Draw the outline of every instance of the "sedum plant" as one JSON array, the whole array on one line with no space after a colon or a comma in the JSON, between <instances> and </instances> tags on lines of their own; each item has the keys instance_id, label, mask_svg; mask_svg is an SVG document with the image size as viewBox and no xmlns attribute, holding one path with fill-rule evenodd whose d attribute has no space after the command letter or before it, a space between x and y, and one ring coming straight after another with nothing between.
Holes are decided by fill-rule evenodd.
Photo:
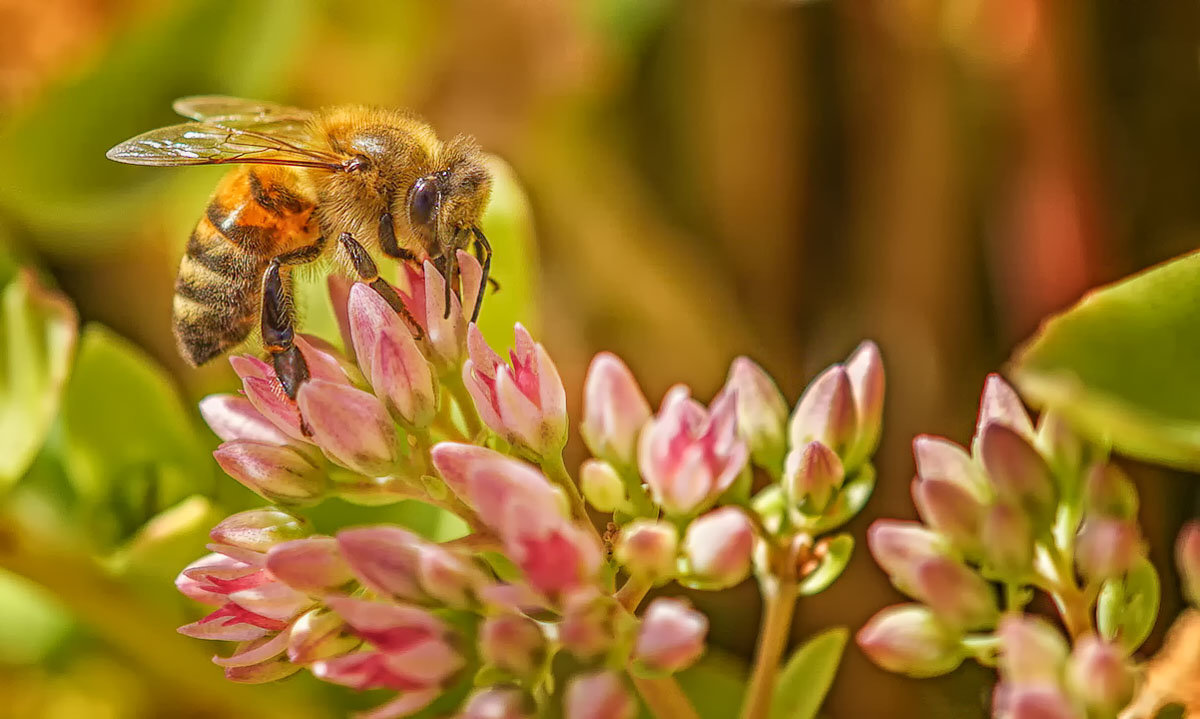
<instances>
[{"instance_id":1,"label":"sedum plant","mask_svg":"<svg viewBox=\"0 0 1200 719\"><path fill-rule=\"evenodd\" d=\"M765 622L743 717L811 716L840 654L840 643L821 654L828 678L777 677L796 600L827 588L844 568L854 542L836 530L862 508L875 481L870 457L879 439L884 383L880 354L870 342L814 380L792 412L770 376L747 358L734 361L725 387L706 407L682 385L669 390L655 413L622 360L605 352L595 358L586 377L581 435L592 453L574 478L561 457L568 435L565 388L547 351L518 323L508 358L496 353L464 312L475 300L452 293L447 313L444 278L429 264L405 270L400 294L426 335L415 341L398 315L367 285L331 283L348 356L318 337L297 338L313 375L289 401L268 365L251 355L231 358L243 392L206 397L200 412L223 442L213 454L224 471L272 504L228 517L212 530L208 554L181 571L178 590L211 610L179 630L190 637L234 643L213 659L232 681L262 684L305 670L325 682L390 692L394 697L363 716L380 719L417 714L473 719L563 716L569 719L631 719L639 696L655 717L684 719L698 715L672 677L702 657L710 620L685 599L661 596L645 604L649 591L672 583L713 592L756 576L765 600ZM458 535L438 543L395 524L369 524L321 534L305 516L307 509L335 496L365 506L413 499L435 506L459 519ZM459 253L467 295L481 269L471 255ZM787 708L805 694L804 684L813 685L805 715ZM771 713L774 696L785 713ZM601 532L591 517L604 515Z\"/></svg>"}]
</instances>

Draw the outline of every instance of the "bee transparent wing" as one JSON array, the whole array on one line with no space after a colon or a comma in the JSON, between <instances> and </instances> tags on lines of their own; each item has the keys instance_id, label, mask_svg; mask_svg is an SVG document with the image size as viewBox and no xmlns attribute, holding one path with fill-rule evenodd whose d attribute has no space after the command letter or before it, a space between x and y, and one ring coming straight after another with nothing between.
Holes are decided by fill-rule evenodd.
<instances>
[{"instance_id":1,"label":"bee transparent wing","mask_svg":"<svg viewBox=\"0 0 1200 719\"><path fill-rule=\"evenodd\" d=\"M220 120L249 121L264 122L270 120L288 119L306 121L313 113L303 109L271 102L254 100L218 95L199 95L180 98L173 103L173 109L179 114L193 120L215 122L225 124Z\"/></svg>"},{"instance_id":2,"label":"bee transparent wing","mask_svg":"<svg viewBox=\"0 0 1200 719\"><path fill-rule=\"evenodd\" d=\"M158 166L176 166L243 163L286 165L335 170L343 168L343 158L306 144L307 134L296 131L289 121L268 119L263 121L190 122L149 131L119 144L108 151L107 158L127 164Z\"/></svg>"}]
</instances>

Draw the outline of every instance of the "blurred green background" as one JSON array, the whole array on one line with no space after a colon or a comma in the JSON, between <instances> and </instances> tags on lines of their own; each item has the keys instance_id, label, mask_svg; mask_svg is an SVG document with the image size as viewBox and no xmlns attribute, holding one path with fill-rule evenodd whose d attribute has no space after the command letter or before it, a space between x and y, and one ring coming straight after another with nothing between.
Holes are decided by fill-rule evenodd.
<instances>
[{"instance_id":1,"label":"blurred green background","mask_svg":"<svg viewBox=\"0 0 1200 719\"><path fill-rule=\"evenodd\" d=\"M1053 2L1045 0L182 0L0 0L0 281L28 264L75 302L84 327L61 405L0 421L0 717L325 717L374 701L300 678L264 688L229 685L206 659L214 648L173 633L194 611L169 583L179 568L200 554L205 529L254 498L220 475L208 453L216 443L193 408L199 396L234 386L227 363L191 371L178 360L169 329L171 286L182 245L222 169L152 170L110 164L103 151L132 134L173 121L169 102L185 94L224 93L310 106L349 102L402 106L419 111L444 135L467 132L510 165L529 198L502 195L489 221L514 238L496 270L506 313L537 305L533 324L559 364L575 413L587 361L602 348L626 357L653 401L678 380L711 397L735 354L750 354L773 373L793 400L815 372L869 336L881 344L890 378L878 494L851 529L859 533L878 516L911 516L909 440L922 431L968 440L981 382L1048 313L1068 305L1085 290L1200 245L1200 5L1191 1ZM830 717L973 717L986 715L989 675L971 666L941 680L909 681L876 670L851 646L824 711ZM711 694L710 716L723 717L756 637L756 590L748 584L728 593L694 597L714 618L712 659L686 682ZM796 639L830 625L858 626L897 595L862 551L832 590L800 605ZM1153 559L1165 568L1176 527L1197 505L1191 477L1136 467ZM14 342L36 336L51 356L58 340L24 321L28 296L16 284L4 298L8 370ZM11 372L0 397L10 399L55 378ZM1168 571L1160 632L1180 606Z\"/></svg>"}]
</instances>

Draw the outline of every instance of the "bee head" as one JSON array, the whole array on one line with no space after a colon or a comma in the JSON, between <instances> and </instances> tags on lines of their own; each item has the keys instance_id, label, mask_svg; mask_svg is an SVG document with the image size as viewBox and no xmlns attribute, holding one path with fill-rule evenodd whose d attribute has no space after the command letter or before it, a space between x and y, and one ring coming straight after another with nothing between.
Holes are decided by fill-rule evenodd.
<instances>
[{"instance_id":1,"label":"bee head","mask_svg":"<svg viewBox=\"0 0 1200 719\"><path fill-rule=\"evenodd\" d=\"M484 155L473 140L460 135L444 145L436 158L434 171L415 180L408 191L405 200L405 214L412 229L423 240L431 255L439 256L464 246L470 233L463 232L477 225L490 197L491 177L484 163Z\"/></svg>"}]
</instances>

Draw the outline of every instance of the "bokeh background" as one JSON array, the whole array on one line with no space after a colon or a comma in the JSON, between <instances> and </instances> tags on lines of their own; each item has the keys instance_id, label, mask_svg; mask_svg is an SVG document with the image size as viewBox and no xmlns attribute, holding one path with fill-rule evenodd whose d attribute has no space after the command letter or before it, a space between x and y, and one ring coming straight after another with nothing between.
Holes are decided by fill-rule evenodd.
<instances>
[{"instance_id":1,"label":"bokeh background","mask_svg":"<svg viewBox=\"0 0 1200 719\"><path fill-rule=\"evenodd\" d=\"M353 101L413 108L445 134L467 132L510 164L529 198L521 212L537 250L507 271L534 289L539 315L529 318L558 362L575 411L590 355L605 348L626 357L654 402L675 381L711 397L734 355L750 354L774 374L792 400L815 372L870 336L882 346L890 377L877 495L851 528L859 536L875 516L911 516L909 440L922 431L968 440L981 383L1045 317L1096 286L1200 245L1200 4L1175 0L1060 2L1045 0L97 0L0 0L0 280L29 264L72 299L89 328L65 404L41 453L0 503L0 549L0 717L337 716L360 699L300 678L270 688L224 684L203 647L173 634L189 610L168 584L177 569L201 552L202 530L224 511L252 501L218 473L207 452L216 444L192 408L197 397L233 385L226 364L192 371L177 358L169 329L170 294L178 255L221 170L157 171L109 164L103 151L126 136L172 121L170 101L184 94L224 93L312 106ZM989 675L971 666L939 680L907 681L876 670L851 646L824 711L830 717L978 717L986 714ZM829 625L856 627L897 596L863 551L831 591L801 603L795 638ZM755 589L694 597L714 618L710 685L730 693L753 645L759 613ZM1197 505L1194 478L1135 466L1155 564L1169 566L1170 537ZM1168 571L1159 634L1180 606ZM206 501L177 504L198 490Z\"/></svg>"}]
</instances>

